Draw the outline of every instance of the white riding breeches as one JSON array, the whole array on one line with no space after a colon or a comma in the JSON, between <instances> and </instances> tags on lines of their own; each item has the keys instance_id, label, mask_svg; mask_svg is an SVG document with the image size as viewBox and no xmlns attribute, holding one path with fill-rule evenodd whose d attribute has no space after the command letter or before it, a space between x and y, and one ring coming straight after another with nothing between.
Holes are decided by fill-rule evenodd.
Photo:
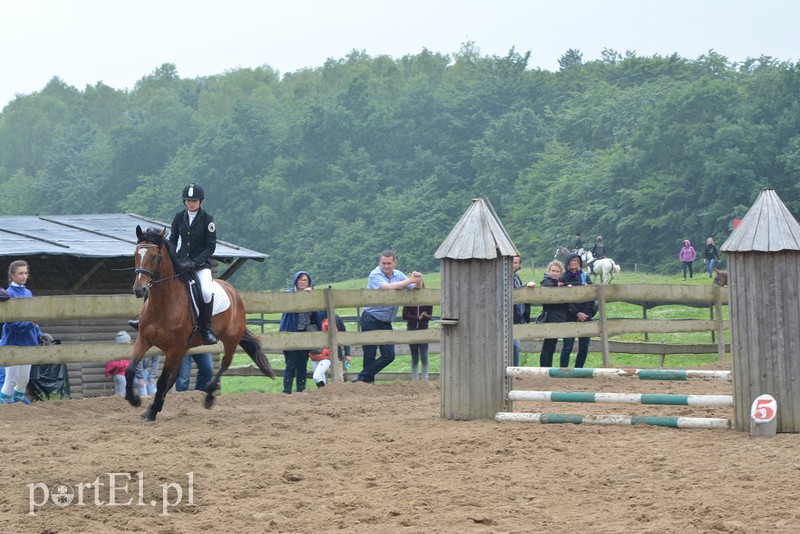
<instances>
[{"instance_id":1,"label":"white riding breeches","mask_svg":"<svg viewBox=\"0 0 800 534\"><path fill-rule=\"evenodd\" d=\"M213 296L212 286L213 280L211 269L207 268L195 271L199 282L203 300L206 304L210 302Z\"/></svg>"},{"instance_id":2,"label":"white riding breeches","mask_svg":"<svg viewBox=\"0 0 800 534\"><path fill-rule=\"evenodd\" d=\"M318 385L321 381L324 385L326 382L326 373L331 366L331 359L325 359L318 361L312 361L313 375L313 381Z\"/></svg>"},{"instance_id":3,"label":"white riding breeches","mask_svg":"<svg viewBox=\"0 0 800 534\"><path fill-rule=\"evenodd\" d=\"M16 365L6 367L5 381L2 385L2 393L6 395L12 395L13 391L24 393L28 384L32 365Z\"/></svg>"}]
</instances>

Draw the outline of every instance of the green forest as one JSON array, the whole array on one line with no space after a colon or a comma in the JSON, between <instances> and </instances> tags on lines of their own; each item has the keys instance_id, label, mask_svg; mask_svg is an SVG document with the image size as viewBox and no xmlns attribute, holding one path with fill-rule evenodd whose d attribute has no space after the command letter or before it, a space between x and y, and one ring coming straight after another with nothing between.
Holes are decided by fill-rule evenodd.
<instances>
[{"instance_id":1,"label":"green forest","mask_svg":"<svg viewBox=\"0 0 800 534\"><path fill-rule=\"evenodd\" d=\"M131 90L117 90L101 83L80 89L54 78L39 92L15 97L0 113L0 215L108 213L131 212L169 222L181 206L180 192L188 182L202 184L221 239L271 255L268 261L243 268L233 279L241 290L276 290L287 286L294 270L308 269L317 285L368 276L381 249L397 250L400 270L438 271L434 252L476 196L490 201L525 260L544 266L558 245L571 245L577 232L590 244L597 234L605 237L607 254L623 266L656 273L678 272L678 250L686 238L701 252L708 235L721 245L764 187L774 188L793 214L800 212L800 64L759 57L737 64L712 51L695 59L604 50L600 60L584 62L580 50L567 50L555 72L529 68L530 54L511 49L504 57L482 55L474 43L467 43L455 54L423 52L398 58L356 51L318 67L282 74L267 66L190 79L180 78L177 65L165 64L141 78Z\"/></svg>"}]
</instances>

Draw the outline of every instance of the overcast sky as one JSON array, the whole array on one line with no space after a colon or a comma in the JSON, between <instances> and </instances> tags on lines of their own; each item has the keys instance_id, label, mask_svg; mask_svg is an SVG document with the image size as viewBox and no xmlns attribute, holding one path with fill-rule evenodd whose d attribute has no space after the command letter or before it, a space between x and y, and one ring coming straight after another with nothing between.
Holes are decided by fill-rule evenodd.
<instances>
[{"instance_id":1,"label":"overcast sky","mask_svg":"<svg viewBox=\"0 0 800 534\"><path fill-rule=\"evenodd\" d=\"M766 55L796 63L800 57L800 1L789 0L455 0L0 0L0 109L17 95L40 91L54 75L80 90L100 82L118 89L132 89L135 82L164 63L174 63L181 78L219 74L233 69L268 65L282 73L321 66L329 58L340 59L355 49L373 56L386 54L397 58L426 49L447 54L457 53L463 43L473 41L483 55L504 55L514 46L518 52L532 52L530 67L557 71L557 61L569 48L581 49L585 61L598 59L604 48L645 56L678 54L692 60L712 49L734 61Z\"/></svg>"}]
</instances>

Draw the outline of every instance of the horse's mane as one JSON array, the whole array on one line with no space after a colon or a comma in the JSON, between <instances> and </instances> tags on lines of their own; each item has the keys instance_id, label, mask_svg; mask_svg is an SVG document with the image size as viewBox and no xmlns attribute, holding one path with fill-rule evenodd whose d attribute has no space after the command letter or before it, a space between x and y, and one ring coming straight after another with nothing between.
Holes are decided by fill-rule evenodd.
<instances>
[{"instance_id":1,"label":"horse's mane","mask_svg":"<svg viewBox=\"0 0 800 534\"><path fill-rule=\"evenodd\" d=\"M141 243L149 243L159 247L164 246L166 249L176 273L186 273L187 271L182 268L176 252L171 242L165 238L160 229L151 227L144 232L138 242Z\"/></svg>"}]
</instances>

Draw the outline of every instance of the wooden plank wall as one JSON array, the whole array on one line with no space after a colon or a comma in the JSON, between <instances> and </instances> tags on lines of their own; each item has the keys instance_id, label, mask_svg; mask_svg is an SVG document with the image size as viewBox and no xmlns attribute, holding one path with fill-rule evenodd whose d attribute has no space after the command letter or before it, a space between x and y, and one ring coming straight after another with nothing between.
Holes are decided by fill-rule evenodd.
<instances>
[{"instance_id":1,"label":"wooden plank wall","mask_svg":"<svg viewBox=\"0 0 800 534\"><path fill-rule=\"evenodd\" d=\"M731 334L731 352L734 380L735 420L737 430L749 432L751 402L764 392L776 398L778 408L778 432L800 432L800 290L800 253L793 251L768 253L732 253L728 255L729 267Z\"/></svg>"},{"instance_id":2,"label":"wooden plank wall","mask_svg":"<svg viewBox=\"0 0 800 534\"><path fill-rule=\"evenodd\" d=\"M50 321L40 323L41 330L50 334L64 345L84 343L107 343L111 345L115 344L116 334L121 330L125 330L135 341L137 333L129 328L125 322L118 319L82 319L78 320ZM105 376L105 362L67 363L68 377L70 388L70 396L74 399L86 397L106 396L114 394L113 380ZM195 365L192 366L190 389L194 387L197 370Z\"/></svg>"},{"instance_id":3,"label":"wooden plank wall","mask_svg":"<svg viewBox=\"0 0 800 534\"><path fill-rule=\"evenodd\" d=\"M458 323L442 327L442 357L440 365L441 395L441 416L448 419L493 419L497 411L502 411L504 404L505 363L503 356L512 354L512 339L510 327L513 317L510 297L504 304L504 271L514 277L510 267L511 257L497 260L443 260L442 279L449 281L441 291L441 315L443 319L457 319ZM503 328L503 312L506 316L507 332ZM507 270L503 269L503 261L508 262ZM510 287L511 281L510 277L505 283Z\"/></svg>"}]
</instances>

